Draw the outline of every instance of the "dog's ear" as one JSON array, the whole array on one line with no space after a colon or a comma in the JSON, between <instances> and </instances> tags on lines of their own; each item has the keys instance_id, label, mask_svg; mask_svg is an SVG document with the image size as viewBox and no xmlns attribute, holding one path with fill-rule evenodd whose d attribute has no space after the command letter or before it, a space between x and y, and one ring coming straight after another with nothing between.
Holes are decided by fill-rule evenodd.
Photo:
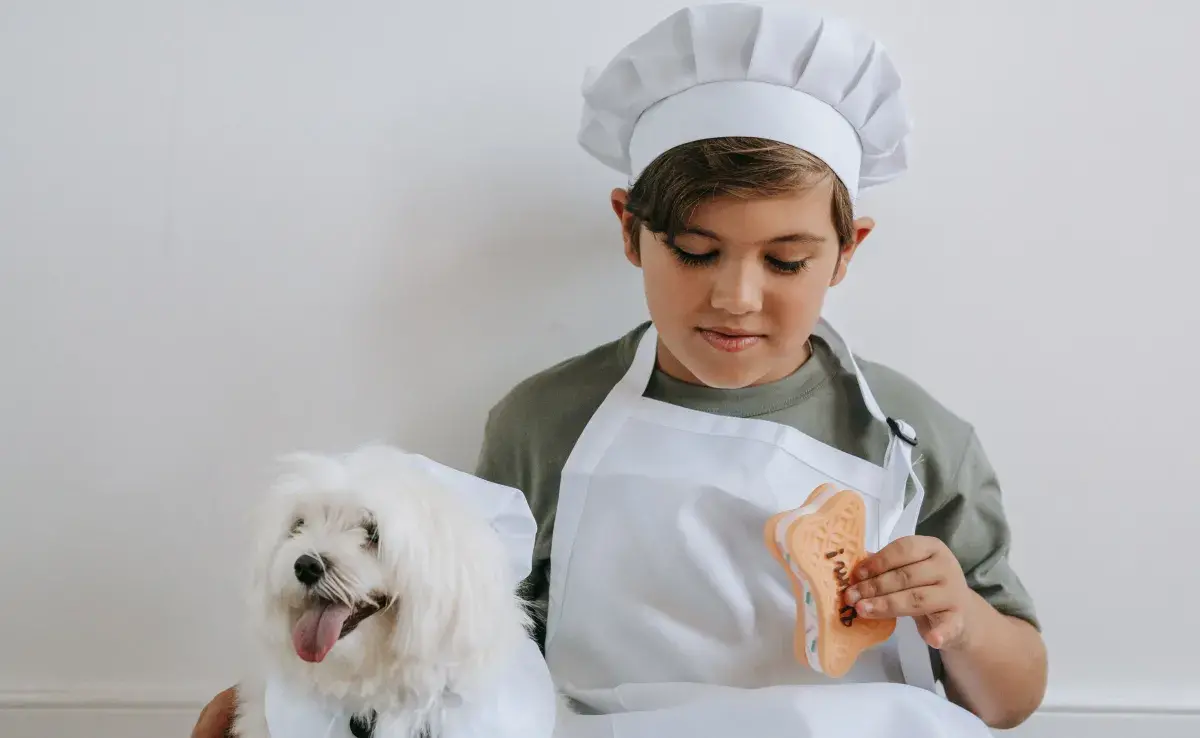
<instances>
[{"instance_id":1,"label":"dog's ear","mask_svg":"<svg viewBox=\"0 0 1200 738\"><path fill-rule=\"evenodd\" d=\"M431 504L431 520L404 521L415 525L404 533L422 538L419 544L406 540L402 559L394 562L403 578L398 587L399 598L391 610L397 624L392 636L395 653L417 663L453 663L468 671L481 661L489 661L496 649L505 648L513 632L520 632L524 614L517 604L503 545L489 525L478 517L476 512L457 502ZM384 561L391 565L398 553L387 546L396 531L381 530ZM445 494L435 486L428 494Z\"/></svg>"}]
</instances>

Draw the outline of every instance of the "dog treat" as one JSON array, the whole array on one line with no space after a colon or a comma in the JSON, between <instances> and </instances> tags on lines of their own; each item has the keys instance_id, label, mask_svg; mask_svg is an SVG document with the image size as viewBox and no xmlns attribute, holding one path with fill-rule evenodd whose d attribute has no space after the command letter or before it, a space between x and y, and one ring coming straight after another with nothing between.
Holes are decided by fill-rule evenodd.
<instances>
[{"instance_id":1,"label":"dog treat","mask_svg":"<svg viewBox=\"0 0 1200 738\"><path fill-rule=\"evenodd\" d=\"M772 555L788 572L797 601L797 619L794 650L797 660L830 677L839 678L847 673L862 652L887 640L895 630L896 619L860 619L855 608L844 603L844 591L850 586L849 571L868 556L865 545L865 503L858 493L826 484L816 488L801 508L771 516L764 529L765 542Z\"/></svg>"}]
</instances>

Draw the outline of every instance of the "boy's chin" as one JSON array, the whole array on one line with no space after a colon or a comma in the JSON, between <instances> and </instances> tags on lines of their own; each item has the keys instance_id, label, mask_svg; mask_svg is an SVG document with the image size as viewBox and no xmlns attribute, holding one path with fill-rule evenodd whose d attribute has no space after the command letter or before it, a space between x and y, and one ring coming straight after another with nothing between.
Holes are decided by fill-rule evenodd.
<instances>
[{"instance_id":1,"label":"boy's chin","mask_svg":"<svg viewBox=\"0 0 1200 738\"><path fill-rule=\"evenodd\" d=\"M690 362L684 365L700 384L717 390L734 390L743 389L759 383L766 372L765 367L758 366L756 362L738 362L723 360L719 356L717 360L699 360Z\"/></svg>"},{"instance_id":2,"label":"boy's chin","mask_svg":"<svg viewBox=\"0 0 1200 738\"><path fill-rule=\"evenodd\" d=\"M722 390L738 390L750 387L755 384L756 379L752 377L722 377L702 379L704 385L713 389Z\"/></svg>"}]
</instances>

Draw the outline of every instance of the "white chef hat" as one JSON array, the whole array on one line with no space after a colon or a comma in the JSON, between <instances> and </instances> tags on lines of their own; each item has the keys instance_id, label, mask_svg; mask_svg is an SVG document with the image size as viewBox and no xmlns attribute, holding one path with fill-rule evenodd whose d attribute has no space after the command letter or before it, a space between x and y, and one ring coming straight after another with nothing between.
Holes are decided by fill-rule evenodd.
<instances>
[{"instance_id":1,"label":"white chef hat","mask_svg":"<svg viewBox=\"0 0 1200 738\"><path fill-rule=\"evenodd\" d=\"M823 160L838 175L854 198L863 190L899 176L907 166L906 138L912 128L900 94L901 79L881 44L843 21L821 16L791 4L744 2L693 6L677 11L620 51L607 66L584 83L584 110L578 139L583 148L600 161L635 180L642 170L662 153L683 143L725 136L760 137L796 146Z\"/></svg>"}]
</instances>

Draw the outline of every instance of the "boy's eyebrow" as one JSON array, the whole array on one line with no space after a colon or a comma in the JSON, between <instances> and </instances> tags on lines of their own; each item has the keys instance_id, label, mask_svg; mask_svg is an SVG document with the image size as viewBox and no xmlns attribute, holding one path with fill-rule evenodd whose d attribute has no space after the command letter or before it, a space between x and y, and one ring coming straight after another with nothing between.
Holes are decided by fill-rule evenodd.
<instances>
[{"instance_id":1,"label":"boy's eyebrow","mask_svg":"<svg viewBox=\"0 0 1200 738\"><path fill-rule=\"evenodd\" d=\"M821 244L826 242L828 238L806 231L783 234L759 243L766 244L798 243L809 244ZM719 241L723 240L718 234L703 228L695 226L691 226L683 229L681 233L688 233Z\"/></svg>"}]
</instances>

